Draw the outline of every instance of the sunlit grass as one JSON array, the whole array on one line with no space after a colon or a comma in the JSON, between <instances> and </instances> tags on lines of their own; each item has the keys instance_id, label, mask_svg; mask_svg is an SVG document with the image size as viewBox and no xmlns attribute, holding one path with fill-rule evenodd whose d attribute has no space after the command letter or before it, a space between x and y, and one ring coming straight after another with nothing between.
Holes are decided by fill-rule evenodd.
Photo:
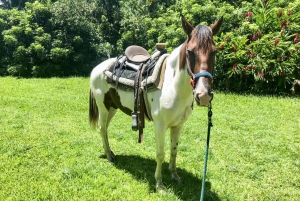
<instances>
[{"instance_id":1,"label":"sunlit grass","mask_svg":"<svg viewBox=\"0 0 300 201\"><path fill-rule=\"evenodd\" d=\"M172 182L168 170L169 150L168 146L169 138L166 139L166 161L163 167L164 184L169 188L164 195L155 193L155 142L151 122L147 122L142 145L137 143L137 133L132 131L130 117L118 112L110 127L110 145L118 157L115 165L107 162L103 155L101 140L99 134L91 130L88 123L88 102L89 78L18 79L7 77L0 79L0 200L133 200L199 200L206 140L207 108L196 108L186 124L179 144L178 171L183 180L183 185L179 186ZM213 102L213 127L211 133L211 142L208 165L206 200L300 200L300 103L298 98L289 98L226 94L216 92Z\"/></svg>"}]
</instances>

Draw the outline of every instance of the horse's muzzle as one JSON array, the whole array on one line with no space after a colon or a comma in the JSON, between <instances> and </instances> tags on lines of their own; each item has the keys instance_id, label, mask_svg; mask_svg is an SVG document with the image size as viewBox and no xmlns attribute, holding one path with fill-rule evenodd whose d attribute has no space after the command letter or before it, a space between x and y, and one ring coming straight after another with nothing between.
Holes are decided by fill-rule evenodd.
<instances>
[{"instance_id":1,"label":"horse's muzzle","mask_svg":"<svg viewBox=\"0 0 300 201\"><path fill-rule=\"evenodd\" d=\"M195 95L195 99L198 106L208 106L209 102L213 100L213 92L211 91L206 92L208 93L198 93Z\"/></svg>"}]
</instances>

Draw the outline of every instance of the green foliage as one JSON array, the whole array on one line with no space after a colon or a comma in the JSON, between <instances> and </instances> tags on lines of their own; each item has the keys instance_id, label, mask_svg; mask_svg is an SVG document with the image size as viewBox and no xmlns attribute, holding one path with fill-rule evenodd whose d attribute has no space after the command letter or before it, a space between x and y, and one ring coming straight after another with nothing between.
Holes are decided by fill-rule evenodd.
<instances>
[{"instance_id":1,"label":"green foliage","mask_svg":"<svg viewBox=\"0 0 300 201\"><path fill-rule=\"evenodd\" d=\"M238 26L230 32L222 33L217 41L219 45L220 52L218 55L218 62L216 72L217 88L225 88L232 91L241 91L268 92L276 93L281 92L286 92L290 88L292 83L299 75L299 55L297 52L299 48L299 44L296 40L295 25L300 19L299 13L293 12L300 4L300 2L288 5L286 9L275 7L275 3L270 1L266 5L262 0L261 3L242 14L243 18Z\"/></svg>"},{"instance_id":2,"label":"green foliage","mask_svg":"<svg viewBox=\"0 0 300 201\"><path fill-rule=\"evenodd\" d=\"M15 8L7 10L0 9L0 46L0 75L11 75L28 77L35 76L41 77L79 75L88 75L95 65L109 57L114 57L122 54L128 45L141 45L152 53L157 42L166 42L169 53L187 38L181 27L180 16L181 12L193 26L200 24L210 25L220 17L224 16L224 22L220 32L216 39L216 45L221 48L217 56L214 84L216 89L235 91L269 92L273 93L288 92L294 81L300 77L299 66L299 43L295 43L294 40L299 40L300 20L300 1L270 0L243 1L203 0L178 1L172 0L152 1L138 0L91 0L87 1L51 0L36 1L30 0L21 0L15 6L16 1L11 1ZM232 50L236 45L236 51Z\"/></svg>"},{"instance_id":3,"label":"green foliage","mask_svg":"<svg viewBox=\"0 0 300 201\"><path fill-rule=\"evenodd\" d=\"M6 75L7 71L7 48L5 47L4 38L3 34L0 34L0 69L0 75ZM9 19L9 12L6 10L4 10L0 9L0 33L1 33L5 30L9 28L8 17Z\"/></svg>"},{"instance_id":4,"label":"green foliage","mask_svg":"<svg viewBox=\"0 0 300 201\"><path fill-rule=\"evenodd\" d=\"M7 9L15 8L20 9L24 9L24 8L26 4L26 2L28 2L32 3L38 0L1 0L2 4L3 2L3 7ZM52 2L58 1L56 0L40 0L38 1L44 4L50 4Z\"/></svg>"},{"instance_id":5,"label":"green foliage","mask_svg":"<svg viewBox=\"0 0 300 201\"><path fill-rule=\"evenodd\" d=\"M10 75L28 77L32 76L32 68L37 65L42 65L47 64L47 55L51 46L51 35L44 32L45 27L47 30L47 24L46 22L51 16L46 6L37 2L31 3L26 3L26 11L19 11L15 9L9 10L10 16L8 19L8 23L11 25L10 29L5 30L2 32L4 39L4 45L7 51L6 54L8 61L1 65L6 65ZM48 75L42 75L43 77Z\"/></svg>"},{"instance_id":6,"label":"green foliage","mask_svg":"<svg viewBox=\"0 0 300 201\"><path fill-rule=\"evenodd\" d=\"M93 13L93 14L98 21L98 25L97 29L101 34L102 39L103 37L103 42L101 43L108 43L111 48L110 47L109 52L115 55L118 54L117 45L118 41L122 35L121 28L124 29L124 27L121 27L121 22L125 17L126 16L122 16L122 10L121 5L122 1L116 0L96 0L95 2L97 6L97 11ZM103 49L102 54L108 52L108 50L107 49ZM99 44L96 44L104 47L106 45Z\"/></svg>"},{"instance_id":7,"label":"green foliage","mask_svg":"<svg viewBox=\"0 0 300 201\"><path fill-rule=\"evenodd\" d=\"M26 3L25 10L18 10L14 9L8 10L1 10L1 16L2 40L5 51L1 60L1 69L7 69L8 74L16 76L29 77L33 76L38 77L61 76L80 74L88 74L93 66L101 60L104 56L104 52L99 52L97 48L94 44L98 44L102 42L102 35L100 32L99 20L94 17L94 13L97 12L97 7L92 4L82 1L71 1L63 0L52 4L47 1L40 3L36 1L32 3ZM2 76L6 71L2 70Z\"/></svg>"},{"instance_id":8,"label":"green foliage","mask_svg":"<svg viewBox=\"0 0 300 201\"><path fill-rule=\"evenodd\" d=\"M122 27L121 30L123 34L118 42L117 47L120 52L122 51L128 46L133 44L138 45L145 46L144 44L148 44L147 30L149 30L151 26L151 19L148 13L148 6L146 5L140 5L133 1L123 1L121 5L121 10L120 10L123 15L123 18L120 23L121 27ZM148 49L147 45L146 48Z\"/></svg>"},{"instance_id":9,"label":"green foliage","mask_svg":"<svg viewBox=\"0 0 300 201\"><path fill-rule=\"evenodd\" d=\"M99 21L93 15L97 10L96 5L88 3L84 1L74 1L62 0L51 5L51 11L53 16L51 20L53 31L52 37L54 49L51 50L50 56L53 62L54 63L61 66L61 68L65 75L76 74L88 74L92 68L91 66L100 60L103 55L98 55L94 44L98 44L102 42L102 35L98 26Z\"/></svg>"}]
</instances>

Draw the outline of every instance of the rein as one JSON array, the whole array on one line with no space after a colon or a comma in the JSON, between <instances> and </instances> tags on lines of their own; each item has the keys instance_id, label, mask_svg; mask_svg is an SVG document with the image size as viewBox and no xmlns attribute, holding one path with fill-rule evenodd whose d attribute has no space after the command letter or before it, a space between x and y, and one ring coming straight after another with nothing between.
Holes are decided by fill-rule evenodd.
<instances>
[{"instance_id":1,"label":"rein","mask_svg":"<svg viewBox=\"0 0 300 201\"><path fill-rule=\"evenodd\" d=\"M212 109L212 105L210 100L208 107L208 129L207 136L206 149L204 163L204 167L202 181L202 186L201 190L200 201L203 201L204 197L205 182L206 176L207 165L208 157L209 144L210 138L210 132L212 125L213 127L212 120L212 114L213 116Z\"/></svg>"}]
</instances>

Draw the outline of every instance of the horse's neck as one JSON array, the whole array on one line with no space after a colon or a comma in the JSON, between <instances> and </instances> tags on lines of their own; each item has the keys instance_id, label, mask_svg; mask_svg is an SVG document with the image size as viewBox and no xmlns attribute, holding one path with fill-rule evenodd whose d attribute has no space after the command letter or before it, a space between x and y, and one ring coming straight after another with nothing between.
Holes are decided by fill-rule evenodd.
<instances>
[{"instance_id":1,"label":"horse's neck","mask_svg":"<svg viewBox=\"0 0 300 201\"><path fill-rule=\"evenodd\" d=\"M182 45L173 50L173 51L169 57L169 62L168 68L169 66L169 71L168 75L174 76L172 78L172 83L174 88L181 96L186 97L190 95L192 95L192 89L191 85L189 81L190 79L190 75L187 73L186 66L182 69L179 69L179 60L180 50L182 46Z\"/></svg>"}]
</instances>

